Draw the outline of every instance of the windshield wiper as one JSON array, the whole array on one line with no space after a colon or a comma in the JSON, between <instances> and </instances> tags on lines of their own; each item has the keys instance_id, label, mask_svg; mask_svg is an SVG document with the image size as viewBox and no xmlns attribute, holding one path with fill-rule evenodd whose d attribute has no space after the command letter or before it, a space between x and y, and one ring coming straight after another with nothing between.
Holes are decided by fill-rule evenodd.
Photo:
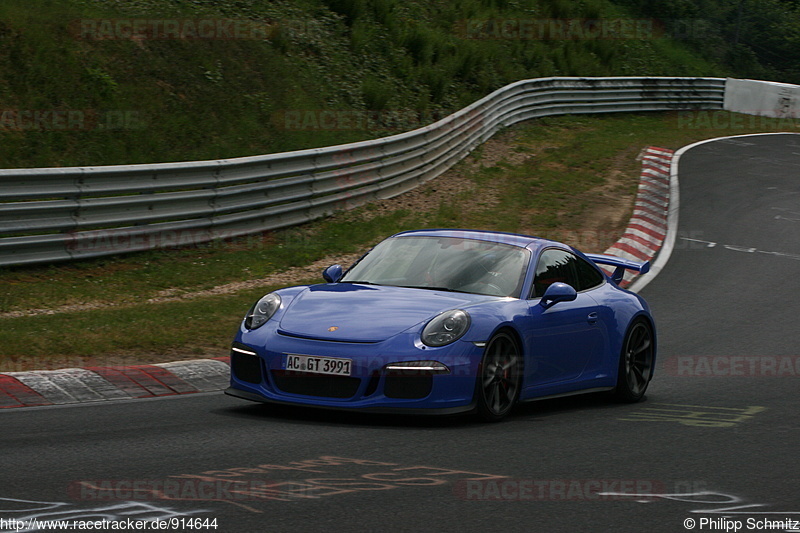
<instances>
[{"instance_id":1,"label":"windshield wiper","mask_svg":"<svg viewBox=\"0 0 800 533\"><path fill-rule=\"evenodd\" d=\"M462 291L455 289L447 287L440 286L410 285L398 285L398 287L407 288L422 289L438 291L451 292L465 292L467 291Z\"/></svg>"},{"instance_id":2,"label":"windshield wiper","mask_svg":"<svg viewBox=\"0 0 800 533\"><path fill-rule=\"evenodd\" d=\"M380 284L375 282L355 280L349 280L345 281L341 281L338 283L358 284L380 286L392 286L402 288L407 288L431 290L435 291L450 292L465 293L469 294L472 291L465 291L442 286L409 285Z\"/></svg>"}]
</instances>

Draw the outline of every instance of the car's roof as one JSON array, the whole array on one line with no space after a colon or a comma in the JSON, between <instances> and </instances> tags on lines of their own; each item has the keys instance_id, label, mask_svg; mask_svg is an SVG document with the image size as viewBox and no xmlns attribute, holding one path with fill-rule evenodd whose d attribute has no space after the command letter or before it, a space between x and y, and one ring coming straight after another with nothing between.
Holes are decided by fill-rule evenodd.
<instances>
[{"instance_id":1,"label":"car's roof","mask_svg":"<svg viewBox=\"0 0 800 533\"><path fill-rule=\"evenodd\" d=\"M395 235L392 237L405 236L416 236L447 237L477 240L506 244L519 247L532 249L546 245L562 245L554 241L525 235L511 233L476 230L464 229L426 229L424 230L414 230L402 232Z\"/></svg>"}]
</instances>

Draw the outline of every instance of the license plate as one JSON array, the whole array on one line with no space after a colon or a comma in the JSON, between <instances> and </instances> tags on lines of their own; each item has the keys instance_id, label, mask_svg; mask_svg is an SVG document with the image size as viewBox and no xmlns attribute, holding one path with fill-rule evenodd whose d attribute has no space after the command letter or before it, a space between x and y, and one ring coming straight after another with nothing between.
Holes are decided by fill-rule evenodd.
<instances>
[{"instance_id":1,"label":"license plate","mask_svg":"<svg viewBox=\"0 0 800 533\"><path fill-rule=\"evenodd\" d=\"M291 354L287 354L285 369L287 371L347 376L351 376L352 366L352 360L348 359L321 357Z\"/></svg>"}]
</instances>

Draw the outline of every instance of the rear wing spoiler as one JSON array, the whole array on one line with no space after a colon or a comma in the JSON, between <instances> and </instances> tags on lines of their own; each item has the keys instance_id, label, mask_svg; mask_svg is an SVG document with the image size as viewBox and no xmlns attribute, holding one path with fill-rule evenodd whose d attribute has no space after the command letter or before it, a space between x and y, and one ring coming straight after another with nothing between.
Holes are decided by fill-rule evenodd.
<instances>
[{"instance_id":1,"label":"rear wing spoiler","mask_svg":"<svg viewBox=\"0 0 800 533\"><path fill-rule=\"evenodd\" d=\"M626 270L632 270L644 274L650 271L650 261L638 262L614 256L602 254L585 254L590 260L599 265L606 265L616 267L613 273L610 277L615 283L619 284L622 280Z\"/></svg>"}]
</instances>

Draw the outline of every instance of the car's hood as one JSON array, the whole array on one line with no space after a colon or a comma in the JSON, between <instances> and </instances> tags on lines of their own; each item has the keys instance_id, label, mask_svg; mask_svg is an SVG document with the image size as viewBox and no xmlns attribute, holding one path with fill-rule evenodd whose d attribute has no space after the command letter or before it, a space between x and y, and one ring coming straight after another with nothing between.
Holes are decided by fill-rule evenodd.
<instances>
[{"instance_id":1,"label":"car's hood","mask_svg":"<svg viewBox=\"0 0 800 533\"><path fill-rule=\"evenodd\" d=\"M443 292L421 289L341 283L312 286L300 293L289 303L280 320L279 331L284 334L315 339L348 342L380 342L406 330L446 310L463 307L482 301L497 299L479 295Z\"/></svg>"}]
</instances>

